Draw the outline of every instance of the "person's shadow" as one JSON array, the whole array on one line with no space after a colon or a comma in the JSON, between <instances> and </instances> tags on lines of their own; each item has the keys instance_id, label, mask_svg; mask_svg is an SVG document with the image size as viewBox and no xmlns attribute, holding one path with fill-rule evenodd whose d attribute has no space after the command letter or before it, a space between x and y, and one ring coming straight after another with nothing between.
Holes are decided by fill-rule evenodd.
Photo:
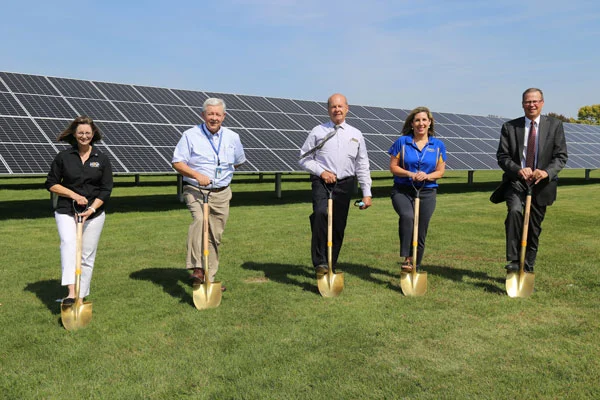
<instances>
[{"instance_id":1,"label":"person's shadow","mask_svg":"<svg viewBox=\"0 0 600 400\"><path fill-rule=\"evenodd\" d=\"M242 266L244 269L263 272L265 277L269 280L284 284L299 286L302 290L313 293L319 294L318 287L314 270L310 267L305 265L296 265L276 263L268 263L246 262ZM375 275L386 275L393 278L393 274L388 271L359 264L343 263L339 263L335 271L337 273L347 273L358 277L363 280L386 285L393 290L400 291L399 286L393 284L391 279L380 279ZM308 277L311 282L306 282Z\"/></svg>"},{"instance_id":2,"label":"person's shadow","mask_svg":"<svg viewBox=\"0 0 600 400\"><path fill-rule=\"evenodd\" d=\"M191 286L191 282L189 278L189 273L185 270L181 268L148 268L130 273L130 278L136 280L143 280L151 282L158 286L162 287L163 291L171 296L180 300L180 302L193 305L193 297L186 291L185 286Z\"/></svg>"},{"instance_id":3,"label":"person's shadow","mask_svg":"<svg viewBox=\"0 0 600 400\"><path fill-rule=\"evenodd\" d=\"M268 280L288 285L294 285L300 287L302 290L318 294L318 290L316 280L312 283L306 282L307 278L316 278L312 268L305 265L296 265L275 263L246 262L242 264L242 268L254 271L261 271Z\"/></svg>"},{"instance_id":4,"label":"person's shadow","mask_svg":"<svg viewBox=\"0 0 600 400\"><path fill-rule=\"evenodd\" d=\"M437 275L449 280L460 282L465 282L465 278L469 278L473 280L473 282L466 282L470 285L481 288L486 292L500 294L506 293L505 292L504 288L499 286L504 284L505 280L504 279L491 276L484 272L475 271L450 267L446 266L430 265L424 267L424 270L433 275Z\"/></svg>"},{"instance_id":5,"label":"person's shadow","mask_svg":"<svg viewBox=\"0 0 600 400\"><path fill-rule=\"evenodd\" d=\"M60 303L56 301L64 296L64 290L61 286L61 282L57 279L53 279L49 280L45 280L27 284L23 290L34 293L39 300L44 304L53 315L60 315ZM62 323L60 317L57 321L58 325Z\"/></svg>"},{"instance_id":6,"label":"person's shadow","mask_svg":"<svg viewBox=\"0 0 600 400\"><path fill-rule=\"evenodd\" d=\"M386 286L390 289L396 291L401 291L399 284L399 280L400 276L399 271L396 275L394 272L387 269L376 268L368 265L358 264L340 263L338 266L338 270L351 274L363 280L377 284Z\"/></svg>"}]
</instances>

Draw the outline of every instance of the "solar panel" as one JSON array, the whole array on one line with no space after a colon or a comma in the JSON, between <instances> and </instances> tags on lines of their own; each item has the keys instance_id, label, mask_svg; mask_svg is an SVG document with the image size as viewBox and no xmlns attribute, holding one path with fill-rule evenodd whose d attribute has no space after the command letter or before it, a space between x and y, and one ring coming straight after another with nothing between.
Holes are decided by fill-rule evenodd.
<instances>
[{"instance_id":1,"label":"solar panel","mask_svg":"<svg viewBox=\"0 0 600 400\"><path fill-rule=\"evenodd\" d=\"M189 106L197 107L201 108L204 102L209 96L201 92L192 91L188 90L182 90L176 89L172 91L178 97L183 100L184 103Z\"/></svg>"},{"instance_id":2,"label":"solar panel","mask_svg":"<svg viewBox=\"0 0 600 400\"><path fill-rule=\"evenodd\" d=\"M292 113L286 115L293 120L304 130L310 131L316 126L323 123L315 117L311 115L305 114L290 114Z\"/></svg>"},{"instance_id":3,"label":"solar panel","mask_svg":"<svg viewBox=\"0 0 600 400\"><path fill-rule=\"evenodd\" d=\"M0 92L0 115L12 115L16 116L24 114L24 111L17 101L10 93L6 93Z\"/></svg>"},{"instance_id":4,"label":"solar panel","mask_svg":"<svg viewBox=\"0 0 600 400\"><path fill-rule=\"evenodd\" d=\"M112 100L130 102L146 102L144 99L132 86L128 85L111 83L101 82L95 82L96 86L105 94L108 99Z\"/></svg>"},{"instance_id":5,"label":"solar panel","mask_svg":"<svg viewBox=\"0 0 600 400\"><path fill-rule=\"evenodd\" d=\"M163 116L150 104L137 103L121 102L113 102L114 105L120 109L122 113L126 116L129 121L134 122L163 123L168 123L164 116Z\"/></svg>"},{"instance_id":6,"label":"solar panel","mask_svg":"<svg viewBox=\"0 0 600 400\"><path fill-rule=\"evenodd\" d=\"M30 115L36 117L43 117L64 118L73 119L79 114L67 103L66 99L60 97L44 96L39 96L27 94L16 94L16 97Z\"/></svg>"},{"instance_id":7,"label":"solar panel","mask_svg":"<svg viewBox=\"0 0 600 400\"><path fill-rule=\"evenodd\" d=\"M170 163L174 148L184 131L201 122L201 106L207 97L222 97L228 106L224 125L238 132L246 151L247 163L240 168L241 172L286 172L301 171L298 161L299 151L313 127L329 120L325 102L164 88L4 72L0 72L0 175L45 175L54 156L69 144L55 142L58 136L77 115L85 114L95 118L105 137L98 147L112 160L114 173L137 174L175 173ZM507 119L490 116L478 116L434 111L436 134L446 145L448 153L447 169L455 170L498 169L495 155L502 125ZM388 149L399 136L410 110L351 104L347 122L363 132L372 169L387 171L389 167ZM565 130L570 159L566 168L600 169L600 126L567 124Z\"/></svg>"},{"instance_id":8,"label":"solar panel","mask_svg":"<svg viewBox=\"0 0 600 400\"><path fill-rule=\"evenodd\" d=\"M303 129L301 126L285 114L281 113L263 112L260 115L271 124L274 128L282 130L288 130Z\"/></svg>"},{"instance_id":9,"label":"solar panel","mask_svg":"<svg viewBox=\"0 0 600 400\"><path fill-rule=\"evenodd\" d=\"M49 77L50 82L58 89L63 96L70 97L85 98L100 99L104 100L105 98L95 86L89 81L70 79Z\"/></svg>"},{"instance_id":10,"label":"solar panel","mask_svg":"<svg viewBox=\"0 0 600 400\"><path fill-rule=\"evenodd\" d=\"M298 100L293 101L300 106L306 113L316 116L328 116L327 107L325 103L320 103L312 101Z\"/></svg>"},{"instance_id":11,"label":"solar panel","mask_svg":"<svg viewBox=\"0 0 600 400\"><path fill-rule=\"evenodd\" d=\"M168 89L152 87L140 86L134 86L142 95L148 102L155 104L185 105L179 98L178 98Z\"/></svg>"},{"instance_id":12,"label":"solar panel","mask_svg":"<svg viewBox=\"0 0 600 400\"><path fill-rule=\"evenodd\" d=\"M170 123L175 124L190 125L190 126L198 124L202 122L201 113L202 112L201 108L194 108L177 106L167 105L156 105L154 106Z\"/></svg>"},{"instance_id":13,"label":"solar panel","mask_svg":"<svg viewBox=\"0 0 600 400\"><path fill-rule=\"evenodd\" d=\"M125 121L126 119L109 101L78 98L70 98L68 101L76 111L78 115L86 115L90 117L94 120L113 121Z\"/></svg>"},{"instance_id":14,"label":"solar panel","mask_svg":"<svg viewBox=\"0 0 600 400\"><path fill-rule=\"evenodd\" d=\"M302 114L306 114L306 111L304 110L291 99L271 98L267 98L270 102L276 106L280 111L285 113Z\"/></svg>"},{"instance_id":15,"label":"solar panel","mask_svg":"<svg viewBox=\"0 0 600 400\"><path fill-rule=\"evenodd\" d=\"M263 97L253 96L244 95L239 97L248 105L249 105L252 110L258 111L279 112L279 110L271 103Z\"/></svg>"},{"instance_id":16,"label":"solar panel","mask_svg":"<svg viewBox=\"0 0 600 400\"><path fill-rule=\"evenodd\" d=\"M25 118L18 118L0 117L0 142L11 143L49 143L48 138L37 128L32 120Z\"/></svg>"},{"instance_id":17,"label":"solar panel","mask_svg":"<svg viewBox=\"0 0 600 400\"><path fill-rule=\"evenodd\" d=\"M4 82L13 92L18 93L39 94L59 96L60 94L45 77L41 76L20 74L4 72L0 72L0 77Z\"/></svg>"}]
</instances>

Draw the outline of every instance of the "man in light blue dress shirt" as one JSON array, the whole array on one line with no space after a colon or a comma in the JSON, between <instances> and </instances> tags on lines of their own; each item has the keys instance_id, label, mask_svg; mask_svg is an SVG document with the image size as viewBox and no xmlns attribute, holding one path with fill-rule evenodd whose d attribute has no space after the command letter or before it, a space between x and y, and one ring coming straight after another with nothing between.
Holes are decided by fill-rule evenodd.
<instances>
[{"instance_id":1,"label":"man in light blue dress shirt","mask_svg":"<svg viewBox=\"0 0 600 400\"><path fill-rule=\"evenodd\" d=\"M317 274L323 274L328 272L327 251L327 204L329 195L328 190L333 190L333 228L332 263L334 270L342 246L350 202L354 188L354 179L357 178L363 193L361 209L365 209L371 206L371 181L368 156L363 135L360 131L344 122L349 109L346 97L341 94L334 94L328 100L329 122L316 126L309 134L300 152L300 166L311 174L313 211L310 217L312 235L311 248L312 262Z\"/></svg>"},{"instance_id":2,"label":"man in light blue dress shirt","mask_svg":"<svg viewBox=\"0 0 600 400\"><path fill-rule=\"evenodd\" d=\"M193 220L189 227L187 245L186 268L192 270L191 278L200 283L204 281L206 273L210 282L214 282L218 266L218 249L229 213L229 205L232 195L230 185L235 169L246 161L244 151L238 134L222 125L225 118L226 103L221 99L209 98L203 104L202 118L205 122L184 132L175 149L172 161L174 169L183 176L184 185L183 196L187 206L191 213ZM209 271L202 270L202 250L203 196L208 191L210 192L208 200L209 208Z\"/></svg>"}]
</instances>

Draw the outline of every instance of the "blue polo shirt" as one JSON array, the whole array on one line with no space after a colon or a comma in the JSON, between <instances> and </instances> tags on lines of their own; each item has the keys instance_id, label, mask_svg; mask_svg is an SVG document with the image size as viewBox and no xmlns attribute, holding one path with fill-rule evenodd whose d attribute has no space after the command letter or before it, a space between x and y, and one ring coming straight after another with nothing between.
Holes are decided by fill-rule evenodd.
<instances>
[{"instance_id":1,"label":"blue polo shirt","mask_svg":"<svg viewBox=\"0 0 600 400\"><path fill-rule=\"evenodd\" d=\"M439 162L445 162L447 157L445 146L442 141L434 137L430 136L427 144L420 150L418 148L415 143L412 135L406 135L398 138L388 151L389 154L399 159L399 163L400 167L411 172L416 172L421 171L426 173L430 173L434 172ZM394 184L404 186L412 186L412 178L394 176ZM427 181L423 187L426 188L434 188L438 187L437 181Z\"/></svg>"}]
</instances>

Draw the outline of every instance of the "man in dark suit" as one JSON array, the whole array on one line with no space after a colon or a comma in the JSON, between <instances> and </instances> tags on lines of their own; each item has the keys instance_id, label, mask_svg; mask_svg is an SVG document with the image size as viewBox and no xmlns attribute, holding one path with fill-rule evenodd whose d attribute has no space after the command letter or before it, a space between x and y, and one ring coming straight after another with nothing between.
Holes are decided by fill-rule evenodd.
<instances>
[{"instance_id":1,"label":"man in dark suit","mask_svg":"<svg viewBox=\"0 0 600 400\"><path fill-rule=\"evenodd\" d=\"M562 121L541 114L544 103L543 92L536 88L529 88L522 94L522 106L526 116L506 122L502 127L497 154L498 165L504 170L502 185L492 195L491 200L496 203L506 201L508 212L505 222L506 242L507 272L517 271L519 267L519 253L523 222L522 208L527 193L528 185L533 185L533 191L524 270L533 273L541 229L541 225L545 215L546 207L554 202L557 192L558 174L566 164L568 156Z\"/></svg>"}]
</instances>

